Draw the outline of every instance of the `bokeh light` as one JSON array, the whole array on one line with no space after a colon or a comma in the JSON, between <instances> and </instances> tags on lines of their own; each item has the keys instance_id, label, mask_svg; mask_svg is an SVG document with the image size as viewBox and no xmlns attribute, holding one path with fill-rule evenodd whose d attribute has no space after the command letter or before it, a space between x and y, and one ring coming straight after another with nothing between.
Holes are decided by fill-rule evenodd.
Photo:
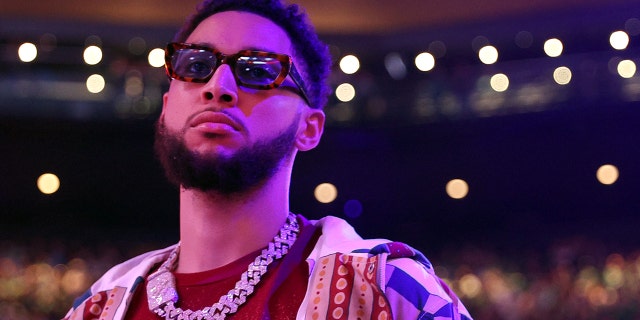
<instances>
[{"instance_id":1,"label":"bokeh light","mask_svg":"<svg viewBox=\"0 0 640 320\"><path fill-rule=\"evenodd\" d=\"M165 53L163 49L159 48L155 48L150 51L148 55L148 63L153 67L163 67L165 63L164 59Z\"/></svg>"},{"instance_id":2,"label":"bokeh light","mask_svg":"<svg viewBox=\"0 0 640 320\"><path fill-rule=\"evenodd\" d=\"M89 35L85 40L85 47L92 46L92 45L95 46L101 47L103 43L101 38L99 36L95 35Z\"/></svg>"},{"instance_id":3,"label":"bokeh light","mask_svg":"<svg viewBox=\"0 0 640 320\"><path fill-rule=\"evenodd\" d=\"M89 275L87 271L87 267L86 262L79 258L75 258L68 262L68 267L64 273L60 280L60 284L63 291L69 295L75 295L80 294L84 290L91 284L91 280Z\"/></svg>"},{"instance_id":4,"label":"bokeh light","mask_svg":"<svg viewBox=\"0 0 640 320\"><path fill-rule=\"evenodd\" d=\"M489 39L485 36L480 35L475 37L474 38L471 43L471 46L474 51L477 52L483 47L488 46L490 43Z\"/></svg>"},{"instance_id":5,"label":"bokeh light","mask_svg":"<svg viewBox=\"0 0 640 320\"><path fill-rule=\"evenodd\" d=\"M400 54L396 53L391 53L386 55L384 61L386 70L393 79L398 80L405 78L407 73L407 69L405 64Z\"/></svg>"},{"instance_id":6,"label":"bokeh light","mask_svg":"<svg viewBox=\"0 0 640 320\"><path fill-rule=\"evenodd\" d=\"M629 60L623 60L618 63L617 67L617 71L620 76L624 78L631 78L635 75L636 71L636 65L633 61Z\"/></svg>"},{"instance_id":7,"label":"bokeh light","mask_svg":"<svg viewBox=\"0 0 640 320\"><path fill-rule=\"evenodd\" d=\"M490 85L493 90L497 92L503 92L507 90L509 86L509 78L504 74L501 73L493 75L490 79Z\"/></svg>"},{"instance_id":8,"label":"bokeh light","mask_svg":"<svg viewBox=\"0 0 640 320\"><path fill-rule=\"evenodd\" d=\"M610 44L614 49L618 50L622 50L626 49L630 41L629 36L626 32L622 31L614 31L610 36L609 40Z\"/></svg>"},{"instance_id":9,"label":"bokeh light","mask_svg":"<svg viewBox=\"0 0 640 320\"><path fill-rule=\"evenodd\" d=\"M18 51L18 55L19 59L23 62L32 62L37 56L37 49L35 45L35 44L27 42L19 46Z\"/></svg>"},{"instance_id":10,"label":"bokeh light","mask_svg":"<svg viewBox=\"0 0 640 320\"><path fill-rule=\"evenodd\" d=\"M141 37L134 37L128 41L128 48L129 52L135 55L141 55L146 51L147 45L145 39Z\"/></svg>"},{"instance_id":11,"label":"bokeh light","mask_svg":"<svg viewBox=\"0 0 640 320\"><path fill-rule=\"evenodd\" d=\"M339 65L340 69L346 74L353 74L357 72L359 70L360 66L360 62L358 58L356 56L352 55L349 55L345 56L340 60Z\"/></svg>"},{"instance_id":12,"label":"bokeh light","mask_svg":"<svg viewBox=\"0 0 640 320\"><path fill-rule=\"evenodd\" d=\"M487 64L494 64L498 59L498 50L493 46L484 46L479 50L478 55L482 63Z\"/></svg>"},{"instance_id":13,"label":"bokeh light","mask_svg":"<svg viewBox=\"0 0 640 320\"><path fill-rule=\"evenodd\" d=\"M516 34L515 38L515 42L517 46L524 49L527 48L531 47L533 43L533 35L531 32L527 31L521 31Z\"/></svg>"},{"instance_id":14,"label":"bokeh light","mask_svg":"<svg viewBox=\"0 0 640 320\"><path fill-rule=\"evenodd\" d=\"M93 74L88 77L86 81L86 86L88 91L92 93L99 93L103 91L106 85L105 78L98 74Z\"/></svg>"},{"instance_id":15,"label":"bokeh light","mask_svg":"<svg viewBox=\"0 0 640 320\"><path fill-rule=\"evenodd\" d=\"M544 44L544 52L550 57L557 57L561 55L563 51L563 44L560 40L556 38L551 38L553 39L548 39Z\"/></svg>"},{"instance_id":16,"label":"bokeh light","mask_svg":"<svg viewBox=\"0 0 640 320\"><path fill-rule=\"evenodd\" d=\"M569 83L570 82L572 77L572 73L570 69L568 67L562 66L563 67L559 67L554 70L553 77L555 82L561 85L565 85Z\"/></svg>"},{"instance_id":17,"label":"bokeh light","mask_svg":"<svg viewBox=\"0 0 640 320\"><path fill-rule=\"evenodd\" d=\"M361 216L363 209L362 203L358 200L354 199L347 201L344 206L344 212L347 217L352 218L357 218Z\"/></svg>"},{"instance_id":18,"label":"bokeh light","mask_svg":"<svg viewBox=\"0 0 640 320\"><path fill-rule=\"evenodd\" d=\"M482 288L482 283L480 279L476 275L472 274L466 274L460 278L459 283L459 287L461 294L465 297L470 298L474 298L478 296L481 292Z\"/></svg>"},{"instance_id":19,"label":"bokeh light","mask_svg":"<svg viewBox=\"0 0 640 320\"><path fill-rule=\"evenodd\" d=\"M626 21L625 22L625 29L631 36L635 36L640 35L640 19L636 18L631 18Z\"/></svg>"},{"instance_id":20,"label":"bokeh light","mask_svg":"<svg viewBox=\"0 0 640 320\"><path fill-rule=\"evenodd\" d=\"M461 179L453 179L446 184L446 192L448 196L454 199L461 199L467 196L469 189L467 182Z\"/></svg>"},{"instance_id":21,"label":"bokeh light","mask_svg":"<svg viewBox=\"0 0 640 320\"><path fill-rule=\"evenodd\" d=\"M596 173L597 180L601 183L605 185L610 185L614 183L618 180L619 176L619 171L617 167L613 165L609 164L605 164L598 168L598 169Z\"/></svg>"},{"instance_id":22,"label":"bokeh light","mask_svg":"<svg viewBox=\"0 0 640 320\"><path fill-rule=\"evenodd\" d=\"M624 273L620 265L612 263L607 263L603 272L603 279L605 284L609 287L614 289L618 289L622 287L625 281L624 277Z\"/></svg>"},{"instance_id":23,"label":"bokeh light","mask_svg":"<svg viewBox=\"0 0 640 320\"><path fill-rule=\"evenodd\" d=\"M348 102L354 99L356 94L355 89L352 84L346 83L342 83L344 84L341 84L337 87L335 92L336 96L340 101L344 102Z\"/></svg>"},{"instance_id":24,"label":"bokeh light","mask_svg":"<svg viewBox=\"0 0 640 320\"><path fill-rule=\"evenodd\" d=\"M314 191L314 195L317 201L321 203L330 203L334 201L337 197L338 193L337 188L333 184L329 183L322 183L317 186Z\"/></svg>"},{"instance_id":25,"label":"bokeh light","mask_svg":"<svg viewBox=\"0 0 640 320\"><path fill-rule=\"evenodd\" d=\"M51 173L46 173L39 176L37 180L37 189L44 194L52 194L58 191L60 187L60 180L55 174Z\"/></svg>"},{"instance_id":26,"label":"bokeh light","mask_svg":"<svg viewBox=\"0 0 640 320\"><path fill-rule=\"evenodd\" d=\"M434 56L430 53L426 52L422 52L416 56L415 61L414 61L416 66L419 70L424 72L432 70L435 66L435 60Z\"/></svg>"},{"instance_id":27,"label":"bokeh light","mask_svg":"<svg viewBox=\"0 0 640 320\"><path fill-rule=\"evenodd\" d=\"M141 76L137 74L133 74L129 76L128 76L125 81L125 94L130 97L136 97L142 95L142 94L144 90L144 85L143 80Z\"/></svg>"},{"instance_id":28,"label":"bokeh light","mask_svg":"<svg viewBox=\"0 0 640 320\"><path fill-rule=\"evenodd\" d=\"M86 48L85 49L83 53L83 57L86 64L91 65L95 65L99 63L102 59L103 54L102 53L102 49L96 46L90 46Z\"/></svg>"},{"instance_id":29,"label":"bokeh light","mask_svg":"<svg viewBox=\"0 0 640 320\"><path fill-rule=\"evenodd\" d=\"M54 50L57 46L57 38L54 34L50 33L45 33L40 37L39 41L39 45L38 47L44 52L50 52Z\"/></svg>"},{"instance_id":30,"label":"bokeh light","mask_svg":"<svg viewBox=\"0 0 640 320\"><path fill-rule=\"evenodd\" d=\"M447 47L445 43L442 41L437 40L430 43L428 47L428 52L432 53L432 55L436 58L441 58L445 56L447 51Z\"/></svg>"}]
</instances>

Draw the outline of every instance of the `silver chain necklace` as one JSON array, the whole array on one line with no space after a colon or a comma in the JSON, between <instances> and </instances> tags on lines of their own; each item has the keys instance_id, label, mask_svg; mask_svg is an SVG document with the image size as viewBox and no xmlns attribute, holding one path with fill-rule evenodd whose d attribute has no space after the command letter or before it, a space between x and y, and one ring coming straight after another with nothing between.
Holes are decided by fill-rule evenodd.
<instances>
[{"instance_id":1,"label":"silver chain necklace","mask_svg":"<svg viewBox=\"0 0 640 320\"><path fill-rule=\"evenodd\" d=\"M295 241L300 230L294 214L290 213L286 222L275 237L248 268L241 276L241 278L227 294L220 297L219 301L215 303L210 307L206 307L200 310L193 311L189 309L185 310L175 307L179 297L176 290L175 278L171 271L177 267L177 261L179 254L180 244L172 251L168 259L160 266L158 270L149 276L146 289L148 298L149 309L167 320L222 320L229 314L235 313L240 305L244 303L249 295L253 293L255 286L260 282L261 278L267 271L267 267L274 261L283 257Z\"/></svg>"}]
</instances>

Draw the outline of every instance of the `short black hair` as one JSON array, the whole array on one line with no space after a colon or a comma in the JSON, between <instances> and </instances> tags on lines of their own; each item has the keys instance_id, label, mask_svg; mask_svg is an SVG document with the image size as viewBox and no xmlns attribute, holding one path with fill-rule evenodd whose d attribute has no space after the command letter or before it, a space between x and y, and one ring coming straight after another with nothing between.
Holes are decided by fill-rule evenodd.
<instances>
[{"instance_id":1,"label":"short black hair","mask_svg":"<svg viewBox=\"0 0 640 320\"><path fill-rule=\"evenodd\" d=\"M242 11L257 14L270 20L285 30L293 45L294 54L297 58L298 66L306 84L306 91L312 108L322 109L325 105L330 91L328 83L331 61L330 55L327 45L320 40L313 26L310 22L305 12L296 4L287 4L279 0L205 0L198 5L195 13L190 16L174 38L175 42L184 42L198 25L204 20L210 16L220 12L231 11Z\"/></svg>"}]
</instances>

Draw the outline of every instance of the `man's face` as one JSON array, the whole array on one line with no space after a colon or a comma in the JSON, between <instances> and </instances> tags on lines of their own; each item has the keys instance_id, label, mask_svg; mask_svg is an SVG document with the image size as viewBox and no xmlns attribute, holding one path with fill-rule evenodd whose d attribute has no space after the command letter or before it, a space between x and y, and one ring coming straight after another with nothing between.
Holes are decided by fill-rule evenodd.
<instances>
[{"instance_id":1,"label":"man's face","mask_svg":"<svg viewBox=\"0 0 640 320\"><path fill-rule=\"evenodd\" d=\"M296 141L300 135L304 135L308 114L322 114L318 111L311 111L298 94L286 89L287 86L295 86L289 76L280 88L268 90L249 89L237 85L233 74L228 65L222 64L207 83L194 83L172 80L169 90L164 97L163 111L159 121L157 150L167 171L166 161L175 161L177 156L168 149L163 156L162 146L189 153L188 158L207 167L215 168L216 162L236 161L240 158L249 159L261 156L250 152L254 149L265 157L273 158L274 154L265 155L265 151L277 151L278 165L295 152ZM241 50L249 49L293 55L291 42L284 30L266 18L251 13L231 11L214 14L203 21L188 38L187 42L211 47L225 54L233 54ZM253 159L254 164L261 160ZM283 143L289 144L285 149Z\"/></svg>"}]
</instances>

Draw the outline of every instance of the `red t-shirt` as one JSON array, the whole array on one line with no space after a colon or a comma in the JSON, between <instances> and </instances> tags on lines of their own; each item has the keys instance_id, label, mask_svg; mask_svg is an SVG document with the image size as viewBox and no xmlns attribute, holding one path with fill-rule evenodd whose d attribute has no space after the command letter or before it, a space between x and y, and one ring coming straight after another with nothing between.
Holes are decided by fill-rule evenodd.
<instances>
[{"instance_id":1,"label":"red t-shirt","mask_svg":"<svg viewBox=\"0 0 640 320\"><path fill-rule=\"evenodd\" d=\"M297 312L306 292L309 272L305 259L311 252L320 234L320 229L313 226L305 219L298 215L298 221L301 227L298 238L289 251L281 260L276 260L271 264L252 294L247 297L247 301L239 307L236 313L228 315L226 319L245 319L249 320L262 319L295 319ZM214 304L231 289L235 287L235 283L240 280L240 276L262 251L260 250L249 254L227 265L211 270L202 272L185 274L175 273L179 302L175 305L183 309L199 310ZM147 301L146 282L137 286L125 319L146 320L159 320L159 316L149 310Z\"/></svg>"}]
</instances>

